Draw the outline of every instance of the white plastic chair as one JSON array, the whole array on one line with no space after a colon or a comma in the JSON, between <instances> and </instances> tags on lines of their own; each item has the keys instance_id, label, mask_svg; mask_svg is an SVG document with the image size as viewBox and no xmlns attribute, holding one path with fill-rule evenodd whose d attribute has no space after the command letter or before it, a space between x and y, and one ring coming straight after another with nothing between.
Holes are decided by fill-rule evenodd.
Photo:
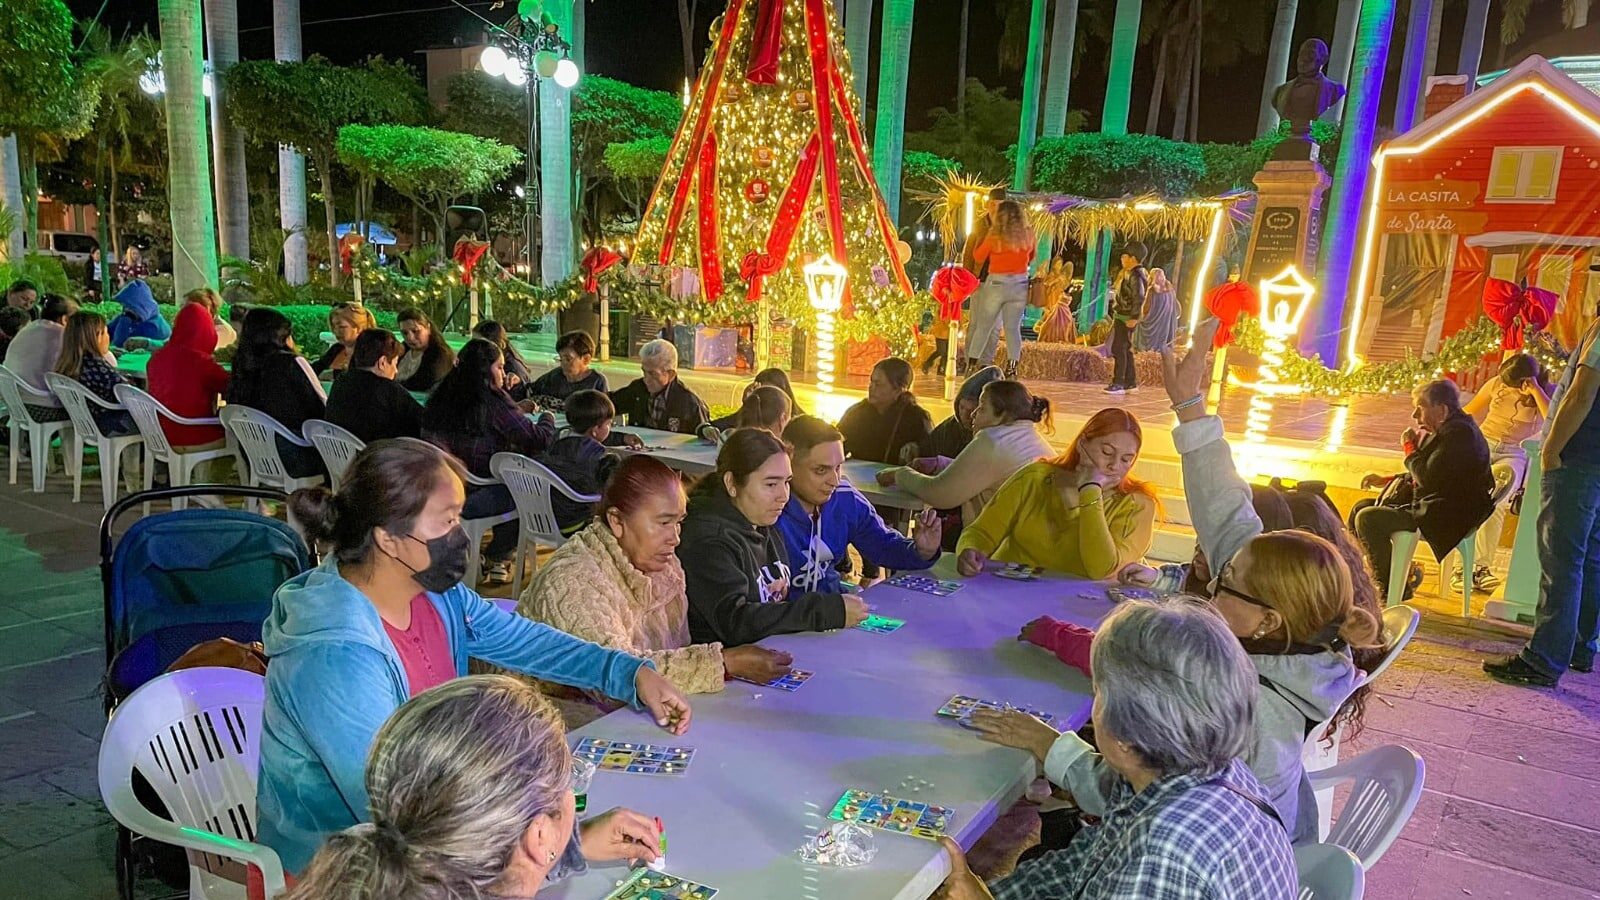
<instances>
[{"instance_id":1,"label":"white plastic chair","mask_svg":"<svg viewBox=\"0 0 1600 900\"><path fill-rule=\"evenodd\" d=\"M1421 538L1420 531L1396 532L1392 537L1392 553L1386 604L1391 606L1402 603L1406 580ZM1455 552L1459 554L1463 568L1462 618L1471 616L1472 574L1475 567L1475 550L1478 528L1473 528L1457 546ZM1496 482L1491 494L1493 505L1497 506L1507 499L1516 486L1514 472L1507 467L1500 467L1495 470ZM1441 598L1449 596L1454 554L1448 554L1439 564L1439 593Z\"/></svg>"},{"instance_id":2,"label":"white plastic chair","mask_svg":"<svg viewBox=\"0 0 1600 900\"><path fill-rule=\"evenodd\" d=\"M484 536L495 526L518 518L519 512L514 508L506 513L490 515L474 519L461 519L461 525L471 541L467 569L462 583L475 590L481 576L481 547ZM502 484L500 480L493 478L483 478L468 472L464 478L469 491L474 487L487 487Z\"/></svg>"},{"instance_id":3,"label":"white plastic chair","mask_svg":"<svg viewBox=\"0 0 1600 900\"><path fill-rule=\"evenodd\" d=\"M568 539L562 533L553 508L553 492L558 492L575 503L594 504L600 500L600 496L580 494L544 465L522 454L504 452L494 454L491 460L491 469L499 480L506 484L516 505L520 519L520 532L514 568L513 596L519 596L524 565L529 544L559 549ZM535 571L538 557L536 548L532 555Z\"/></svg>"},{"instance_id":4,"label":"white plastic chair","mask_svg":"<svg viewBox=\"0 0 1600 900\"><path fill-rule=\"evenodd\" d=\"M1298 900L1361 900L1364 893L1364 871L1359 862L1348 850L1330 844L1316 843L1294 847L1296 865L1300 886Z\"/></svg>"},{"instance_id":5,"label":"white plastic chair","mask_svg":"<svg viewBox=\"0 0 1600 900\"><path fill-rule=\"evenodd\" d=\"M9 479L11 484L17 484L18 464L22 447L22 434L26 431L31 464L33 492L40 493L44 492L51 441L59 434L62 439L63 466L69 472L73 472L73 463L66 444L74 425L70 419L51 422L37 422L26 408L27 402L39 406L54 406L56 400L50 392L38 390L27 383L5 366L0 366L0 392L10 413L10 460Z\"/></svg>"},{"instance_id":6,"label":"white plastic chair","mask_svg":"<svg viewBox=\"0 0 1600 900\"><path fill-rule=\"evenodd\" d=\"M256 788L265 679L239 669L205 667L165 674L140 687L114 710L103 737L97 764L101 795L111 815L132 833L190 849L190 897L199 900L232 900L246 897L243 868L225 860L254 864L261 872L268 899L285 892L284 872L276 852L255 842ZM135 795L132 774L136 770L150 783L172 820L151 813Z\"/></svg>"},{"instance_id":7,"label":"white plastic chair","mask_svg":"<svg viewBox=\"0 0 1600 900\"><path fill-rule=\"evenodd\" d=\"M292 431L264 412L237 404L230 404L220 409L219 416L223 425L236 440L247 462L249 485L274 487L288 493L300 488L321 484L325 479L320 475L297 478L290 476L282 458L274 437L280 437L294 445L310 449L314 444Z\"/></svg>"},{"instance_id":8,"label":"white plastic chair","mask_svg":"<svg viewBox=\"0 0 1600 900\"><path fill-rule=\"evenodd\" d=\"M190 418L176 415L146 392L130 385L119 385L114 389L118 400L132 414L145 441L145 459L143 469L143 486L146 491L154 485L155 465L157 461L167 464L170 487L189 486L196 466L208 461L233 456L234 450L227 448L180 452L171 445L162 426L163 420L181 425L200 426L220 425L220 419L213 417ZM187 499L182 497L173 499L173 509L186 509ZM148 515L149 505L145 504L144 512Z\"/></svg>"},{"instance_id":9,"label":"white plastic chair","mask_svg":"<svg viewBox=\"0 0 1600 900\"><path fill-rule=\"evenodd\" d=\"M1371 869L1393 843L1409 820L1420 797L1425 779L1425 763L1417 753L1401 745L1383 745L1320 772L1307 773L1314 790L1321 790L1349 782L1353 784L1345 804L1327 836L1326 843L1338 845L1353 853L1365 869Z\"/></svg>"},{"instance_id":10,"label":"white plastic chair","mask_svg":"<svg viewBox=\"0 0 1600 900\"><path fill-rule=\"evenodd\" d=\"M121 474L121 457L126 447L145 443L143 435L105 436L93 417L93 409L126 410L122 405L108 403L71 378L57 373L46 373L46 382L67 411L73 426L71 437L74 483L73 502L80 502L84 466L83 456L86 445L94 445L99 459L103 504L108 510L118 496Z\"/></svg>"},{"instance_id":11,"label":"white plastic chair","mask_svg":"<svg viewBox=\"0 0 1600 900\"><path fill-rule=\"evenodd\" d=\"M365 446L364 442L344 428L324 420L312 419L306 421L302 427L303 434L317 450L327 469L331 488L337 492L342 481L344 473L353 459Z\"/></svg>"},{"instance_id":12,"label":"white plastic chair","mask_svg":"<svg viewBox=\"0 0 1600 900\"><path fill-rule=\"evenodd\" d=\"M1420 622L1421 611L1408 605L1387 606L1383 612L1384 631L1389 635L1389 641L1383 658L1368 676L1368 683L1374 681L1394 662L1416 633Z\"/></svg>"}]
</instances>

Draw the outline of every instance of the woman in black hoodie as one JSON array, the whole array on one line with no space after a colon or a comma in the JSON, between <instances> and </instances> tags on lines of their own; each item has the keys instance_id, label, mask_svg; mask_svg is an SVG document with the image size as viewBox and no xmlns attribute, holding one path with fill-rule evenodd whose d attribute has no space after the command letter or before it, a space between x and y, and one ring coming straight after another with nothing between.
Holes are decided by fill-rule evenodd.
<instances>
[{"instance_id":1,"label":"woman in black hoodie","mask_svg":"<svg viewBox=\"0 0 1600 900\"><path fill-rule=\"evenodd\" d=\"M857 595L789 592L790 569L782 537L772 528L788 501L792 474L786 447L777 437L762 429L738 429L729 434L718 455L716 472L701 480L691 492L677 552L685 570L688 603L688 623L694 643L720 642L728 647L752 643L775 634L853 627L867 617L867 604Z\"/></svg>"}]
</instances>

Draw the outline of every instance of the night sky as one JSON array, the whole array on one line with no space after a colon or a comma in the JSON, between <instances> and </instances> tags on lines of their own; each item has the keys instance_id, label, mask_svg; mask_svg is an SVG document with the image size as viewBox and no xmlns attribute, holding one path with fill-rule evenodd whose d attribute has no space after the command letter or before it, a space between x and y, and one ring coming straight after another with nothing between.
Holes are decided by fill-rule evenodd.
<instances>
[{"instance_id":1,"label":"night sky","mask_svg":"<svg viewBox=\"0 0 1600 900\"><path fill-rule=\"evenodd\" d=\"M483 24L450 0L368 0L355 4L302 0L304 52L319 53L341 63L375 54L405 60L422 69L421 48L476 41ZM677 93L683 79L675 0L590 0L587 10L587 68L594 73ZM907 112L907 129L921 129L931 108L954 105L960 0L917 0ZM1225 71L1205 74L1201 88L1201 140L1246 141L1253 135L1265 60L1257 57ZM992 0L971 0L968 74L1015 97L1020 87L1020 72L1000 73L996 45L1001 29ZM103 20L115 33L130 28L155 30L155 0L68 0L74 14L84 19L104 8ZM1098 121L1105 79L1104 48L1091 39L1080 64L1080 75L1072 90L1072 106L1089 111L1091 126ZM271 0L239 0L242 56L262 59L271 55ZM1314 35L1330 39L1336 0L1301 0L1295 42ZM1446 3L1438 71L1454 71L1464 4ZM1143 48L1136 72L1131 130L1141 129L1150 85L1153 49ZM724 4L718 0L699 0L696 53L704 54L706 29ZM1404 28L1404 0L1390 60L1389 92L1392 97ZM490 12L488 2L466 2L469 7L498 22L514 14L515 0L498 9ZM1493 46L1499 17L1497 1L1491 11L1489 44ZM1541 29L1541 9L1529 17L1529 32ZM1264 0L1210 0L1214 2L1268 2ZM1492 49L1484 68L1492 68ZM1147 11L1161 0L1149 0ZM1086 4L1110 0L1082 0Z\"/></svg>"}]
</instances>

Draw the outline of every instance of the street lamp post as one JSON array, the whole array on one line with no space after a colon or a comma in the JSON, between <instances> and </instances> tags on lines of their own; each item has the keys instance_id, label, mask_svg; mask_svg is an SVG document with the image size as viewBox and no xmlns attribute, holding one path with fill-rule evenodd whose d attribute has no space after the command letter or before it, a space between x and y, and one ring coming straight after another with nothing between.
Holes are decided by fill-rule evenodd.
<instances>
[{"instance_id":1,"label":"street lamp post","mask_svg":"<svg viewBox=\"0 0 1600 900\"><path fill-rule=\"evenodd\" d=\"M527 165L522 200L526 204L525 231L528 272L531 279L536 266L533 248L538 206L541 195L535 173L539 141L539 81L549 79L561 88L569 90L577 84L582 73L570 58L571 44L561 36L557 24L545 24L530 41L501 30L495 34L497 42L489 45L480 53L479 68L492 77L501 77L514 86L525 87L528 114Z\"/></svg>"}]
</instances>

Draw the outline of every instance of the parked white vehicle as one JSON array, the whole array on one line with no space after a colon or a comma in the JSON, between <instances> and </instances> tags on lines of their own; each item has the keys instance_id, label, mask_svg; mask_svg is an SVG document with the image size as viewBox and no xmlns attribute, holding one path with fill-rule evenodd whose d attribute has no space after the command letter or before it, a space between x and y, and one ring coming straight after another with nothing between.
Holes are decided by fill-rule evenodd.
<instances>
[{"instance_id":1,"label":"parked white vehicle","mask_svg":"<svg viewBox=\"0 0 1600 900\"><path fill-rule=\"evenodd\" d=\"M98 240L92 235L78 232L56 231L41 231L35 252L60 257L65 262L83 265L89 261L91 252L98 247Z\"/></svg>"}]
</instances>

